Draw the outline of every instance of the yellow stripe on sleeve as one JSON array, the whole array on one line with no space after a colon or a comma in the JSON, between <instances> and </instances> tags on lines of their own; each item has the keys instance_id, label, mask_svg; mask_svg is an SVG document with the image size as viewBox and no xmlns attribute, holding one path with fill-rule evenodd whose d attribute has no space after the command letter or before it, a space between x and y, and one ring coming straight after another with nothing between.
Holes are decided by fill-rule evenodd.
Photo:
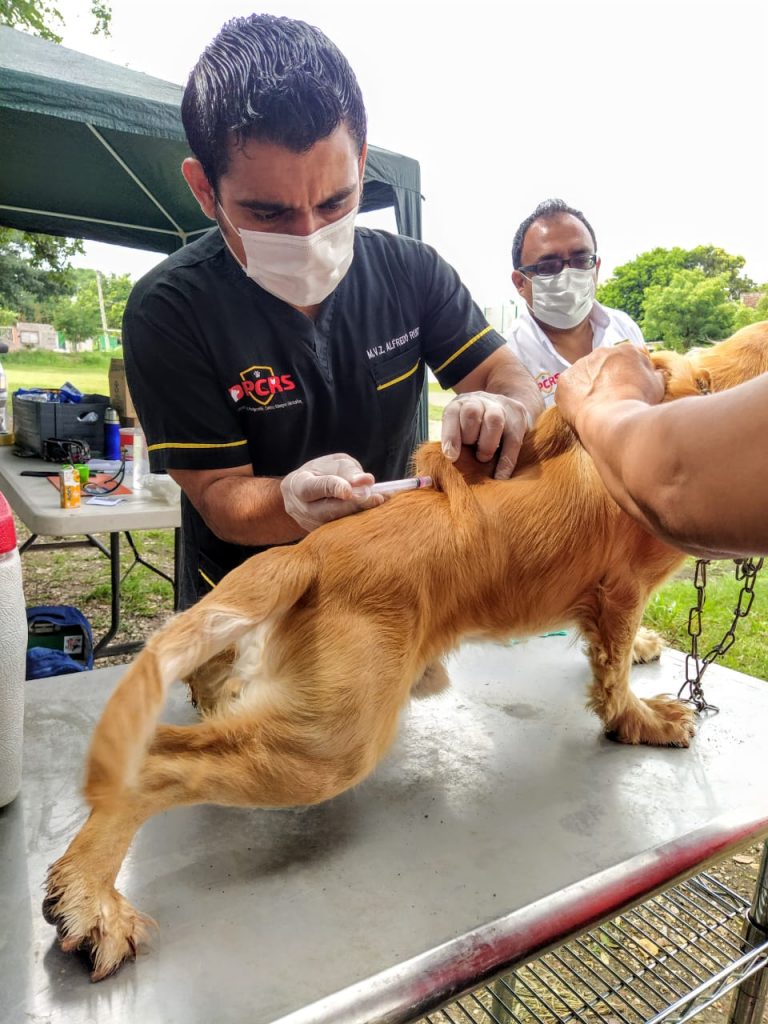
<instances>
[{"instance_id":1,"label":"yellow stripe on sleeve","mask_svg":"<svg viewBox=\"0 0 768 1024\"><path fill-rule=\"evenodd\" d=\"M216 584L200 569L198 568L199 575L202 577L204 581L208 584L211 589L215 589Z\"/></svg>"},{"instance_id":2,"label":"yellow stripe on sleeve","mask_svg":"<svg viewBox=\"0 0 768 1024\"><path fill-rule=\"evenodd\" d=\"M247 444L247 440L241 440L237 441L222 443L193 443L171 442L153 444L148 446L147 451L157 451L163 449L185 449L189 450L196 449L217 449L243 446Z\"/></svg>"},{"instance_id":3,"label":"yellow stripe on sleeve","mask_svg":"<svg viewBox=\"0 0 768 1024\"><path fill-rule=\"evenodd\" d=\"M457 358L473 344L494 328L490 325L471 338L453 354L442 364L433 371L436 375Z\"/></svg>"}]
</instances>

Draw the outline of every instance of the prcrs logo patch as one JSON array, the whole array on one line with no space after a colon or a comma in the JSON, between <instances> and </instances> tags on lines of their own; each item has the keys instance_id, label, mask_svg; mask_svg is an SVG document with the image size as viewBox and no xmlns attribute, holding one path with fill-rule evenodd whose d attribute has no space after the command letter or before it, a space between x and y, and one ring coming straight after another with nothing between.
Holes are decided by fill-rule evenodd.
<instances>
[{"instance_id":1,"label":"prcrs logo patch","mask_svg":"<svg viewBox=\"0 0 768 1024\"><path fill-rule=\"evenodd\" d=\"M266 406L273 401L274 395L295 390L296 385L292 378L291 374L276 374L271 366L252 366L240 372L241 383L232 385L228 390L231 398L236 403L240 401L247 396L260 405Z\"/></svg>"},{"instance_id":2,"label":"prcrs logo patch","mask_svg":"<svg viewBox=\"0 0 768 1024\"><path fill-rule=\"evenodd\" d=\"M560 375L559 372L551 374L540 372L535 379L539 390L546 397L553 395L556 387L557 381Z\"/></svg>"}]
</instances>

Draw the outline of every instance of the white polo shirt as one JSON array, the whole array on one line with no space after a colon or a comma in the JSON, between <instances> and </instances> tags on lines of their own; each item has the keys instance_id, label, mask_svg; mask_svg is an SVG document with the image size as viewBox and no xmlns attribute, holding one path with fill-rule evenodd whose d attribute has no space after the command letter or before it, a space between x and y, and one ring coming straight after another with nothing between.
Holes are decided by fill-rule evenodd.
<instances>
[{"instance_id":1,"label":"white polo shirt","mask_svg":"<svg viewBox=\"0 0 768 1024\"><path fill-rule=\"evenodd\" d=\"M527 306L505 335L508 345L536 380L541 395L547 407L553 404L557 380L561 372L568 368L571 364L563 358L534 319ZM609 347L626 340L637 346L643 346L645 342L640 328L632 318L622 311L603 306L595 300L589 318L593 331L593 349Z\"/></svg>"}]
</instances>

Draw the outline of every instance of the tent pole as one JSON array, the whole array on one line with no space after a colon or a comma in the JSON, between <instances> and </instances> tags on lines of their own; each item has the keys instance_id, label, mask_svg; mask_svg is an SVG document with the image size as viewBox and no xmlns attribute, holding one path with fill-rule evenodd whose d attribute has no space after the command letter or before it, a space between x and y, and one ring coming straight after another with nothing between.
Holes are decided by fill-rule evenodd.
<instances>
[{"instance_id":1,"label":"tent pole","mask_svg":"<svg viewBox=\"0 0 768 1024\"><path fill-rule=\"evenodd\" d=\"M186 234L173 218L152 193L122 159L92 124L85 122L87 127L116 161L175 228L177 232L182 239L182 244L186 244Z\"/></svg>"},{"instance_id":2,"label":"tent pole","mask_svg":"<svg viewBox=\"0 0 768 1024\"><path fill-rule=\"evenodd\" d=\"M144 225L115 221L91 217L85 215L18 207L4 204L0 204L0 210L5 210L14 213L24 213L76 221L82 223L102 225L171 236L181 238L183 243L192 234L200 233L211 229L207 228L192 233L178 232L167 229L148 227ZM18 230L36 230L31 227ZM51 232L40 232L46 234ZM78 237L73 235L68 237Z\"/></svg>"}]
</instances>

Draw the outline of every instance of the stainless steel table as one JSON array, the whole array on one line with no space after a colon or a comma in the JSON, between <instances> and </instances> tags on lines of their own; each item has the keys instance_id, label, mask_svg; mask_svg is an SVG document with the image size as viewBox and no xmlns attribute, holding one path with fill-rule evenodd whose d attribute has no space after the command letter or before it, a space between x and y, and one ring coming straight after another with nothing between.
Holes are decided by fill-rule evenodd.
<instances>
[{"instance_id":1,"label":"stainless steel table","mask_svg":"<svg viewBox=\"0 0 768 1024\"><path fill-rule=\"evenodd\" d=\"M119 630L121 574L120 557L120 536L124 533L134 557L133 565L140 563L169 581L174 586L174 608L176 604L176 581L179 577L180 538L180 507L178 501L170 504L150 497L143 492L121 495L125 499L115 506L88 505L86 495L79 509L61 509L59 503L59 493L46 478L22 476L24 470L56 472L57 466L39 459L19 458L7 447L0 447L0 489L15 512L32 534L20 548L22 554L31 547L41 549L88 545L98 548L110 561L111 613L110 627L96 643L94 653L97 658L130 652L137 649L138 643L115 644L111 642ZM174 528L174 575L172 579L142 557L134 542L131 531ZM37 543L39 536L63 538L82 537L87 539ZM109 532L109 548L105 547L93 534Z\"/></svg>"},{"instance_id":2,"label":"stainless steel table","mask_svg":"<svg viewBox=\"0 0 768 1024\"><path fill-rule=\"evenodd\" d=\"M746 843L768 835L768 684L712 665L705 680L707 693L723 710L703 720L690 750L620 746L602 736L598 720L584 709L588 665L575 643L561 635L511 645L467 644L449 662L454 686L443 695L409 706L394 750L360 787L316 808L266 811L207 806L178 809L152 820L140 831L117 883L130 900L160 923L151 952L101 984L90 985L83 963L60 952L39 911L45 867L63 851L85 814L77 789L90 730L122 668L29 682L23 793L0 816L0 946L0 999L7 1022L139 1022L143 1024L406 1021L651 893ZM635 670L635 689L645 696L677 689L682 679L682 656L670 651L660 663ZM165 719L184 723L195 718L182 687L175 687Z\"/></svg>"}]
</instances>

